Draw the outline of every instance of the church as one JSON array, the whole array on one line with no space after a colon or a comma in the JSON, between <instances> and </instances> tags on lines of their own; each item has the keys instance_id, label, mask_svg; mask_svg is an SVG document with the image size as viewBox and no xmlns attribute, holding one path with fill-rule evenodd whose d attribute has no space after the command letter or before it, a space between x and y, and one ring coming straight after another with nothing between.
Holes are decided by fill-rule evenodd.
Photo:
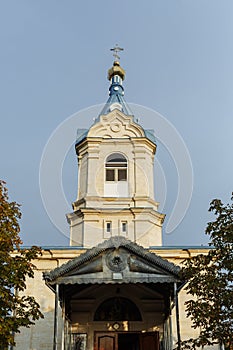
<instances>
[{"instance_id":1,"label":"church","mask_svg":"<svg viewBox=\"0 0 233 350\"><path fill-rule=\"evenodd\" d=\"M171 350L175 348L180 341L196 335L186 317L184 303L187 298L184 288L186 282L181 280L179 272L182 260L208 250L200 247L162 247L162 228L165 215L159 212L159 204L154 197L154 159L156 151L156 140L152 131L144 129L135 118L125 100L123 82L126 73L121 66L116 52L113 65L108 72L108 78L110 82L109 99L88 130L78 130L75 147L78 161L78 193L77 198L72 205L73 211L66 216L70 229L70 247L44 248L41 256L34 262L36 266L34 279L28 279L27 295L34 295L41 307L44 318L28 329L23 329L15 338L17 350L41 350Z\"/></svg>"}]
</instances>

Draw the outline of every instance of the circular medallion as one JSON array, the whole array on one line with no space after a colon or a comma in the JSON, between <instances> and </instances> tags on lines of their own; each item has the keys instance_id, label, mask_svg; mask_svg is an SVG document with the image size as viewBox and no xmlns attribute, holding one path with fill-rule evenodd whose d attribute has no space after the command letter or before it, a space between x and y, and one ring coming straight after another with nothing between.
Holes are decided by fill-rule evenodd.
<instances>
[{"instance_id":1,"label":"circular medallion","mask_svg":"<svg viewBox=\"0 0 233 350\"><path fill-rule=\"evenodd\" d=\"M124 256L120 255L118 251L115 250L108 253L106 257L106 263L110 270L114 271L115 272L119 272L125 269L126 267L126 258L125 260Z\"/></svg>"},{"instance_id":2,"label":"circular medallion","mask_svg":"<svg viewBox=\"0 0 233 350\"><path fill-rule=\"evenodd\" d=\"M120 125L118 124L114 124L110 126L110 129L114 132L118 132L120 129Z\"/></svg>"}]
</instances>

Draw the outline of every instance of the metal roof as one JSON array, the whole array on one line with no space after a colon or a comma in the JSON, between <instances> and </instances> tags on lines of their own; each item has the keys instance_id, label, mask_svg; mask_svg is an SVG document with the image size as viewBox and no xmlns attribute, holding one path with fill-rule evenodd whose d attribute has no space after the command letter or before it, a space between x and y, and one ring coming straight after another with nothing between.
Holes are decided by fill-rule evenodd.
<instances>
[{"instance_id":1,"label":"metal roof","mask_svg":"<svg viewBox=\"0 0 233 350\"><path fill-rule=\"evenodd\" d=\"M149 250L121 236L115 236L86 251L86 252L49 272L44 272L44 278L48 283L52 283L59 279L63 284L72 283L115 283L117 282L110 279L105 279L101 274L99 279L94 270L92 272L90 263L98 260L100 256L113 248L114 249L124 248L127 252L131 254L131 257L135 256L138 261L142 263L143 268L147 269L148 274L142 274L140 275L131 273L126 275L126 277L119 283L152 283L150 282L158 283L171 282L175 280L180 280L179 275L180 267L153 253L149 252ZM80 275L74 279L74 271L78 273L82 266L88 266L86 273L87 273L85 278L84 275ZM157 274L159 270L161 274ZM98 270L99 273L102 270ZM96 264L92 264L96 266Z\"/></svg>"}]
</instances>

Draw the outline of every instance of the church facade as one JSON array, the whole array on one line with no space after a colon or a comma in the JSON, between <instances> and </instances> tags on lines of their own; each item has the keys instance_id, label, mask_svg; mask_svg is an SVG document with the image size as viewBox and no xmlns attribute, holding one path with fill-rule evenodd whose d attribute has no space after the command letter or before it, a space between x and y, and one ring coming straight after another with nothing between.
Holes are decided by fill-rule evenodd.
<instances>
[{"instance_id":1,"label":"church facade","mask_svg":"<svg viewBox=\"0 0 233 350\"><path fill-rule=\"evenodd\" d=\"M73 212L67 215L67 220L70 226L70 247L48 249L44 249L41 257L36 260L35 278L28 281L27 293L35 296L40 305L45 318L36 322L30 329L24 329L16 337L16 349L79 350L160 350L173 350L180 341L195 335L184 310L184 303L187 298L184 289L185 281L181 280L179 273L181 260L208 250L196 248L168 248L162 246L162 227L165 215L158 211L159 204L154 197L154 172L153 168L156 145L155 136L151 130L145 130L138 124L124 99L123 81L125 76L124 70L116 59L108 73L110 84L108 102L88 130L79 130L75 146L78 159L78 195L73 205Z\"/></svg>"}]
</instances>

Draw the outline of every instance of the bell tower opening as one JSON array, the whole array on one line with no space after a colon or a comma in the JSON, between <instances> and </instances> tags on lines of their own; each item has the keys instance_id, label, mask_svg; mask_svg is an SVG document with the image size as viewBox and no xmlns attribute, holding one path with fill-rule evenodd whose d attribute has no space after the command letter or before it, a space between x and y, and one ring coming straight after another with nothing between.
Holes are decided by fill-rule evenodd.
<instances>
[{"instance_id":1,"label":"bell tower opening","mask_svg":"<svg viewBox=\"0 0 233 350\"><path fill-rule=\"evenodd\" d=\"M127 159L122 154L118 153L113 153L107 157L105 165L105 173L104 196L107 197L128 197L128 176L127 171L128 173Z\"/></svg>"}]
</instances>

